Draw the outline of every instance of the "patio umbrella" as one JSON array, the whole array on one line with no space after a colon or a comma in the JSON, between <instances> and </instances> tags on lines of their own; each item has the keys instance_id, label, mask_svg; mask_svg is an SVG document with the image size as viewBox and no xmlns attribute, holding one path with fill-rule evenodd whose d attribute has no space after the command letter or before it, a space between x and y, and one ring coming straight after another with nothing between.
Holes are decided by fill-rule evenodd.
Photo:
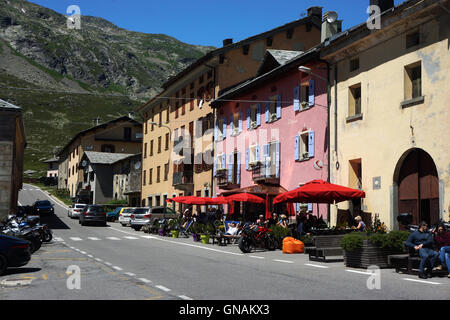
<instances>
[{"instance_id":1,"label":"patio umbrella","mask_svg":"<svg viewBox=\"0 0 450 320\"><path fill-rule=\"evenodd\" d=\"M227 204L230 202L224 197L217 197L215 198L207 198L207 204L214 205Z\"/></svg>"},{"instance_id":2,"label":"patio umbrella","mask_svg":"<svg viewBox=\"0 0 450 320\"><path fill-rule=\"evenodd\" d=\"M294 190L283 193L274 198L274 204L283 202L298 203L327 203L331 204L353 199L364 198L365 194L363 191L342 186L334 184L321 180L314 180Z\"/></svg>"},{"instance_id":3,"label":"patio umbrella","mask_svg":"<svg viewBox=\"0 0 450 320\"><path fill-rule=\"evenodd\" d=\"M269 195L267 194L266 193L265 208L265 219L268 220L271 218L270 207L269 199Z\"/></svg>"},{"instance_id":4,"label":"patio umbrella","mask_svg":"<svg viewBox=\"0 0 450 320\"><path fill-rule=\"evenodd\" d=\"M239 194L234 194L226 197L227 200L232 201L244 202L257 203L263 204L265 200L255 195L248 193L237 193Z\"/></svg>"}]
</instances>

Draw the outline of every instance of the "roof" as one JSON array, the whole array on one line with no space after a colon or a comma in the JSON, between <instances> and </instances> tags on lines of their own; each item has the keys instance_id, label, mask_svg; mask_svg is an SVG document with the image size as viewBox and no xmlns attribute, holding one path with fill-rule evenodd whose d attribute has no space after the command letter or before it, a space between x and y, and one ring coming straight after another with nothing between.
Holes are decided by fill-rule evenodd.
<instances>
[{"instance_id":1,"label":"roof","mask_svg":"<svg viewBox=\"0 0 450 320\"><path fill-rule=\"evenodd\" d=\"M53 157L53 158L43 161L44 163L48 163L57 162L59 161L59 157Z\"/></svg>"},{"instance_id":2,"label":"roof","mask_svg":"<svg viewBox=\"0 0 450 320\"><path fill-rule=\"evenodd\" d=\"M16 111L21 112L22 110L23 109L19 107L5 101L1 99L0 100L0 109L4 109L8 111Z\"/></svg>"},{"instance_id":3,"label":"roof","mask_svg":"<svg viewBox=\"0 0 450 320\"><path fill-rule=\"evenodd\" d=\"M99 152L89 151L85 151L84 156L86 156L92 164L113 164L124 159L134 156L136 154L129 154L113 153Z\"/></svg>"},{"instance_id":4,"label":"roof","mask_svg":"<svg viewBox=\"0 0 450 320\"><path fill-rule=\"evenodd\" d=\"M298 55L293 55L292 53L293 59L284 62L284 64L277 67L268 72L254 78L248 80L244 82L237 86L231 87L221 91L216 99L212 101L210 105L213 107L217 107L226 99L230 99L251 89L272 78L283 74L287 70L297 66L305 62L319 57L319 53L321 48L322 48L322 44L320 44Z\"/></svg>"},{"instance_id":5,"label":"roof","mask_svg":"<svg viewBox=\"0 0 450 320\"><path fill-rule=\"evenodd\" d=\"M57 153L57 156L61 156L62 154L76 139L85 134L99 129L107 127L108 125L122 121L128 121L134 124L135 125L142 125L141 123L127 116L122 116L124 117L117 118L108 122L103 123L85 130L78 133L65 145L63 149Z\"/></svg>"},{"instance_id":6,"label":"roof","mask_svg":"<svg viewBox=\"0 0 450 320\"><path fill-rule=\"evenodd\" d=\"M298 51L280 50L268 49L267 51L280 65L284 65L285 64L289 61L303 53L303 51Z\"/></svg>"}]
</instances>

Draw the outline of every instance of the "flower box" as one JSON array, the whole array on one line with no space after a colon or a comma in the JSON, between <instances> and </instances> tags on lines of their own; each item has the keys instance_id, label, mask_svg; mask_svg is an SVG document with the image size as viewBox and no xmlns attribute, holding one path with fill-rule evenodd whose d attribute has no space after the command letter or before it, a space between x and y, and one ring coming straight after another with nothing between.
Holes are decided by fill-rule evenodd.
<instances>
[{"instance_id":1,"label":"flower box","mask_svg":"<svg viewBox=\"0 0 450 320\"><path fill-rule=\"evenodd\" d=\"M389 268L388 257L389 255L398 254L398 250L385 248L381 248L373 244L368 240L364 240L361 248L350 251L344 250L344 262L347 267L360 268L366 269L370 266L376 266L380 268Z\"/></svg>"}]
</instances>

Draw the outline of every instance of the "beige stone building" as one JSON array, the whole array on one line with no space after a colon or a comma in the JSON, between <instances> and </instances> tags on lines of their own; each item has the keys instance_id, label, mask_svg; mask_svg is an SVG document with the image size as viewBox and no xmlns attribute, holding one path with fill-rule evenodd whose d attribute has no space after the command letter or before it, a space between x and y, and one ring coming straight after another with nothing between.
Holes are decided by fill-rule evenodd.
<instances>
[{"instance_id":1,"label":"beige stone building","mask_svg":"<svg viewBox=\"0 0 450 320\"><path fill-rule=\"evenodd\" d=\"M267 49L306 50L320 43L322 10L318 7L311 7L306 17L236 43L229 39L224 40L223 47L210 52L170 79L163 86L163 91L140 108L145 120L143 145L142 206L165 205L167 198L181 195L214 196L213 161L213 141L216 116L209 104L211 100L218 96L219 91L248 79L254 77Z\"/></svg>"},{"instance_id":2,"label":"beige stone building","mask_svg":"<svg viewBox=\"0 0 450 320\"><path fill-rule=\"evenodd\" d=\"M136 154L141 153L142 143L142 124L137 121L126 116L124 116L80 132L72 138L62 150L57 155L59 158L59 168L58 172L59 184L59 188L63 187L70 191L70 197L74 198L82 192L82 188L83 172L79 168L80 161L85 151L89 151L113 153L123 153Z\"/></svg>"},{"instance_id":3,"label":"beige stone building","mask_svg":"<svg viewBox=\"0 0 450 320\"><path fill-rule=\"evenodd\" d=\"M400 228L397 218L400 213L412 213L414 224L424 220L433 224L442 219L449 220L450 200L450 128L448 124L450 117L450 42L450 0L418 0L405 2L384 12L380 17L381 29L370 30L364 23L332 37L325 42L321 57L329 62L330 96L330 179L332 183L363 189L366 193L366 199L331 206L333 223L347 221L345 215L349 213L351 218L360 213L377 214L390 230Z\"/></svg>"}]
</instances>

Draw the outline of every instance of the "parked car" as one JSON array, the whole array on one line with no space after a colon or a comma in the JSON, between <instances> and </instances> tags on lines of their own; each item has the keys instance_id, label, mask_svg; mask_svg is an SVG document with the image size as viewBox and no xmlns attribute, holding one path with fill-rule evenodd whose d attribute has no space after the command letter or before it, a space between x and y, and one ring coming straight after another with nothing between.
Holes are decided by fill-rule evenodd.
<instances>
[{"instance_id":1,"label":"parked car","mask_svg":"<svg viewBox=\"0 0 450 320\"><path fill-rule=\"evenodd\" d=\"M144 226L156 220L165 219L173 219L177 218L177 213L170 208L166 207L153 207L151 208L135 208L131 215L130 220L130 225L134 230L138 231Z\"/></svg>"},{"instance_id":2,"label":"parked car","mask_svg":"<svg viewBox=\"0 0 450 320\"><path fill-rule=\"evenodd\" d=\"M127 207L126 207L120 212L119 217L119 222L122 226L126 226L129 225L132 213L135 208Z\"/></svg>"},{"instance_id":3,"label":"parked car","mask_svg":"<svg viewBox=\"0 0 450 320\"><path fill-rule=\"evenodd\" d=\"M30 261L31 257L29 242L24 240L9 236L0 234L0 276L4 273L7 268L12 267L20 267L26 265Z\"/></svg>"},{"instance_id":4,"label":"parked car","mask_svg":"<svg viewBox=\"0 0 450 320\"><path fill-rule=\"evenodd\" d=\"M80 215L84 210L87 205L85 204L79 204L77 203L70 207L69 206L68 213L68 217L73 218L71 219L79 218Z\"/></svg>"},{"instance_id":5,"label":"parked car","mask_svg":"<svg viewBox=\"0 0 450 320\"><path fill-rule=\"evenodd\" d=\"M54 214L54 206L50 201L46 200L37 200L33 205L33 213L36 214L41 215L45 215Z\"/></svg>"},{"instance_id":6,"label":"parked car","mask_svg":"<svg viewBox=\"0 0 450 320\"><path fill-rule=\"evenodd\" d=\"M80 215L79 219L79 223L83 226L84 226L88 223L98 223L105 226L107 225L106 212L103 206L99 205L87 205L84 210Z\"/></svg>"},{"instance_id":7,"label":"parked car","mask_svg":"<svg viewBox=\"0 0 450 320\"><path fill-rule=\"evenodd\" d=\"M107 221L114 221L119 219L120 212L124 209L123 207L119 207L114 210L109 212L107 212Z\"/></svg>"}]
</instances>

